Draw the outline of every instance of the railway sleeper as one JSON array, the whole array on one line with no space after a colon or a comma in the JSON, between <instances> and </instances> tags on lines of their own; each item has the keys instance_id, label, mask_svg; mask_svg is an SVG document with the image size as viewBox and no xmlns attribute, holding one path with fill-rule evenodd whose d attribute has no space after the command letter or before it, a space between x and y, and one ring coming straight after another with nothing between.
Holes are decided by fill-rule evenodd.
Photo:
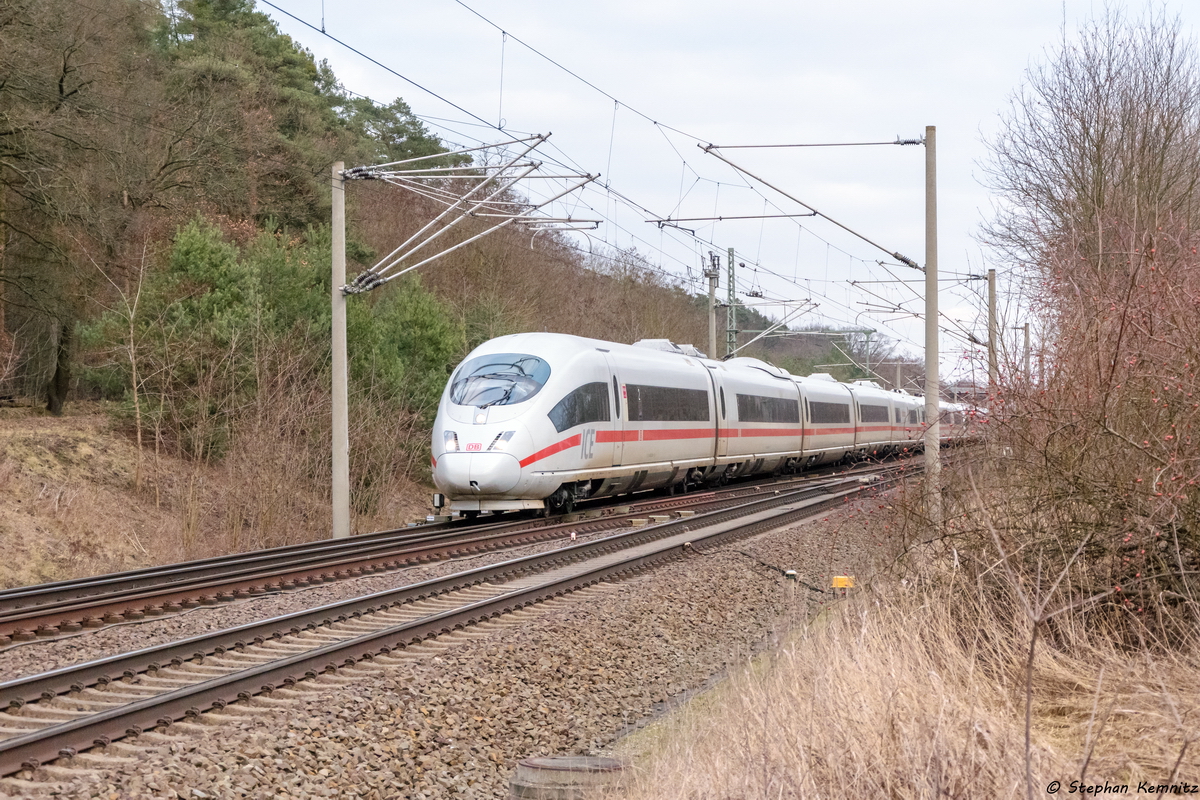
<instances>
[{"instance_id":1,"label":"railway sleeper","mask_svg":"<svg viewBox=\"0 0 1200 800\"><path fill-rule=\"evenodd\" d=\"M218 657L210 657L202 664L187 663L181 666L162 669L154 673L148 673L143 677L172 679L183 678L188 678L196 676L221 676L237 670L235 665L222 665L217 663Z\"/></svg>"},{"instance_id":2,"label":"railway sleeper","mask_svg":"<svg viewBox=\"0 0 1200 800\"><path fill-rule=\"evenodd\" d=\"M77 695L71 694L57 697L47 702L53 707L73 709L86 712L90 711L93 713L98 710L112 707L119 704L109 700L83 698Z\"/></svg>"},{"instance_id":3,"label":"railway sleeper","mask_svg":"<svg viewBox=\"0 0 1200 800\"><path fill-rule=\"evenodd\" d=\"M112 760L110 766L124 765L137 762L145 755L145 748L132 743L127 740L112 741L100 746L103 752L97 753L93 750L78 754L73 757L77 759L83 756L92 755Z\"/></svg>"},{"instance_id":4,"label":"railway sleeper","mask_svg":"<svg viewBox=\"0 0 1200 800\"><path fill-rule=\"evenodd\" d=\"M203 715L201 719L208 718L207 724L220 724L232 722L252 722L262 715L274 713L274 709L259 707L247 706L239 702L236 706L232 706L221 709L210 710Z\"/></svg>"},{"instance_id":5,"label":"railway sleeper","mask_svg":"<svg viewBox=\"0 0 1200 800\"><path fill-rule=\"evenodd\" d=\"M396 607L391 609L383 610L376 612L377 617L382 620L401 622L410 621L418 618L423 615L417 610L412 609L408 607Z\"/></svg>"},{"instance_id":6,"label":"railway sleeper","mask_svg":"<svg viewBox=\"0 0 1200 800\"><path fill-rule=\"evenodd\" d=\"M216 665L229 667L233 670L237 670L255 666L270 662L276 660L276 655L265 653L249 653L245 654L231 654L210 660Z\"/></svg>"},{"instance_id":7,"label":"railway sleeper","mask_svg":"<svg viewBox=\"0 0 1200 800\"><path fill-rule=\"evenodd\" d=\"M114 680L107 676L100 676L90 686L84 687L77 683L72 685L71 690L78 693L89 692L94 692L106 694L111 693L115 695L134 693L138 693L142 691L125 678Z\"/></svg>"},{"instance_id":8,"label":"railway sleeper","mask_svg":"<svg viewBox=\"0 0 1200 800\"><path fill-rule=\"evenodd\" d=\"M282 641L271 641L263 644L257 650L267 654L275 654L279 656L287 656L313 649L311 645L302 643L295 641L290 642Z\"/></svg>"},{"instance_id":9,"label":"railway sleeper","mask_svg":"<svg viewBox=\"0 0 1200 800\"><path fill-rule=\"evenodd\" d=\"M273 699L278 699L289 702L306 699L319 690L319 687L307 687L301 683L296 683L295 685L287 687L280 687L274 690L272 694Z\"/></svg>"},{"instance_id":10,"label":"railway sleeper","mask_svg":"<svg viewBox=\"0 0 1200 800\"><path fill-rule=\"evenodd\" d=\"M384 665L373 665L371 661L364 661L350 667L344 667L340 670L340 674L360 680L364 678L369 678L384 677L388 675L388 670L380 668Z\"/></svg>"},{"instance_id":11,"label":"railway sleeper","mask_svg":"<svg viewBox=\"0 0 1200 800\"><path fill-rule=\"evenodd\" d=\"M316 631L309 631L296 639L308 642L315 642L324 644L341 641L349 637L335 633L332 628ZM305 650L314 649L304 645L301 649Z\"/></svg>"},{"instance_id":12,"label":"railway sleeper","mask_svg":"<svg viewBox=\"0 0 1200 800\"><path fill-rule=\"evenodd\" d=\"M273 691L269 693L256 695L245 701L246 706L257 707L270 710L277 710L283 708L291 708L295 703L289 699L273 696L277 693Z\"/></svg>"},{"instance_id":13,"label":"railway sleeper","mask_svg":"<svg viewBox=\"0 0 1200 800\"><path fill-rule=\"evenodd\" d=\"M308 679L316 686L332 686L343 687L356 685L359 681L352 677L343 677L335 672L323 672L315 677Z\"/></svg>"},{"instance_id":14,"label":"railway sleeper","mask_svg":"<svg viewBox=\"0 0 1200 800\"><path fill-rule=\"evenodd\" d=\"M54 724L61 722L89 716L93 713L89 711L62 707L42 702L27 706L22 718L32 721L37 721L46 724Z\"/></svg>"},{"instance_id":15,"label":"railway sleeper","mask_svg":"<svg viewBox=\"0 0 1200 800\"><path fill-rule=\"evenodd\" d=\"M61 766L52 763L38 767L37 775L46 782L63 782L77 780L84 775L97 774L100 770L83 767L76 767L73 763L67 766ZM74 761L72 756L68 761Z\"/></svg>"},{"instance_id":16,"label":"railway sleeper","mask_svg":"<svg viewBox=\"0 0 1200 800\"><path fill-rule=\"evenodd\" d=\"M32 731L39 730L46 726L42 725L31 725L24 727L15 727L0 723L0 738L9 738L26 734Z\"/></svg>"},{"instance_id":17,"label":"railway sleeper","mask_svg":"<svg viewBox=\"0 0 1200 800\"><path fill-rule=\"evenodd\" d=\"M28 706L15 713L0 713L0 726L7 729L28 730L35 730L45 727L45 722L41 720L35 715L29 714Z\"/></svg>"},{"instance_id":18,"label":"railway sleeper","mask_svg":"<svg viewBox=\"0 0 1200 800\"><path fill-rule=\"evenodd\" d=\"M211 726L198 722L194 719L181 720L173 721L169 729L173 732L178 732L182 734L201 734L211 731Z\"/></svg>"},{"instance_id":19,"label":"railway sleeper","mask_svg":"<svg viewBox=\"0 0 1200 800\"><path fill-rule=\"evenodd\" d=\"M181 743L187 741L184 737L179 735L166 732L170 726L163 726L160 720L160 726L164 729L157 728L144 731L138 736L138 745L146 747L154 747L169 746Z\"/></svg>"},{"instance_id":20,"label":"railway sleeper","mask_svg":"<svg viewBox=\"0 0 1200 800\"><path fill-rule=\"evenodd\" d=\"M374 630L378 628L379 624L372 624L375 619L374 615L356 619L348 619L334 624L328 629L338 631L354 630L367 629Z\"/></svg>"},{"instance_id":21,"label":"railway sleeper","mask_svg":"<svg viewBox=\"0 0 1200 800\"><path fill-rule=\"evenodd\" d=\"M32 797L45 792L46 787L44 782L28 779L10 777L0 779L0 790L9 796L14 797Z\"/></svg>"},{"instance_id":22,"label":"railway sleeper","mask_svg":"<svg viewBox=\"0 0 1200 800\"><path fill-rule=\"evenodd\" d=\"M140 685L153 690L152 694L157 694L177 688L193 685L212 676L200 674L189 676L185 675L173 678L156 677L146 676Z\"/></svg>"}]
</instances>

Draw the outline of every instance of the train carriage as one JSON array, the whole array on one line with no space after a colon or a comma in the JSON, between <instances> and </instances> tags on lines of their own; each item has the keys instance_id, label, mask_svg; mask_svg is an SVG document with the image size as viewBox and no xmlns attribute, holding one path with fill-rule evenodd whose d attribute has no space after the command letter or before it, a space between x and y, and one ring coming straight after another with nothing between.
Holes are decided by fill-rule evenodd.
<instances>
[{"instance_id":1,"label":"train carriage","mask_svg":"<svg viewBox=\"0 0 1200 800\"><path fill-rule=\"evenodd\" d=\"M854 451L856 427L852 395L848 386L840 383L827 374L819 374L794 378L801 392L805 424L805 437L802 455L806 467L840 460Z\"/></svg>"},{"instance_id":2,"label":"train carriage","mask_svg":"<svg viewBox=\"0 0 1200 800\"><path fill-rule=\"evenodd\" d=\"M725 467L724 477L731 478L738 475L772 471L782 468L790 462L794 466L803 446L804 428L802 424L799 389L792 376L785 371L753 358L736 358L726 362L710 362L709 367L715 383L719 409L716 460L717 467Z\"/></svg>"},{"instance_id":3,"label":"train carriage","mask_svg":"<svg viewBox=\"0 0 1200 800\"><path fill-rule=\"evenodd\" d=\"M904 391L895 391L894 408L896 416L896 434L895 447L898 452L910 451L923 446L924 416L924 398L911 395Z\"/></svg>"},{"instance_id":4,"label":"train carriage","mask_svg":"<svg viewBox=\"0 0 1200 800\"><path fill-rule=\"evenodd\" d=\"M894 439L893 428L895 418L894 411L894 393L885 391L872 381L857 381L849 386L855 400L855 410L858 421L856 428L855 448L857 453L863 456L882 456L892 451Z\"/></svg>"}]
</instances>

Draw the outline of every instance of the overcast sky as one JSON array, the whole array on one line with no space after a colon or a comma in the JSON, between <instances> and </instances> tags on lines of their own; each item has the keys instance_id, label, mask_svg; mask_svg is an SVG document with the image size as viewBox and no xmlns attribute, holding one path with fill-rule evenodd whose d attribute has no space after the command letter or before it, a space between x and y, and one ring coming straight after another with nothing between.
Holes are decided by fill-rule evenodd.
<instances>
[{"instance_id":1,"label":"overcast sky","mask_svg":"<svg viewBox=\"0 0 1200 800\"><path fill-rule=\"evenodd\" d=\"M738 274L739 296L757 288L768 298L819 302L802 320L878 330L917 354L923 343L922 322L877 310L888 303L921 312L922 284L864 283L922 277L822 219L792 219L683 223L696 237L648 223L645 219L803 213L805 209L701 151L696 144L725 145L889 141L923 136L927 124L937 126L940 269L950 277L984 273L994 263L973 237L992 205L979 166L1009 97L1047 50L1105 6L1091 0L1016 0L982 3L942 0L812 2L625 0L567 3L546 0L466 1L323 0L273 0L275 6L319 29L306 26L260 0L260 8L319 59L327 59L346 88L385 103L399 96L449 145L501 141L504 134L355 54L319 32L324 14L324 31L493 126L502 122L507 133L553 133L544 155L603 177L563 211L606 220L589 240L579 235L579 247L634 246L700 292L699 271L708 250L733 247L748 266ZM924 148L889 146L723 151L727 157L779 188L886 247L924 263ZM942 313L986 339L982 312L983 282L943 283ZM943 372L961 374L965 342L943 333ZM1197 5L1173 0L1165 4L1194 35ZM524 47L517 38L578 77ZM619 201L616 192L648 212ZM762 309L778 318L782 306Z\"/></svg>"}]
</instances>

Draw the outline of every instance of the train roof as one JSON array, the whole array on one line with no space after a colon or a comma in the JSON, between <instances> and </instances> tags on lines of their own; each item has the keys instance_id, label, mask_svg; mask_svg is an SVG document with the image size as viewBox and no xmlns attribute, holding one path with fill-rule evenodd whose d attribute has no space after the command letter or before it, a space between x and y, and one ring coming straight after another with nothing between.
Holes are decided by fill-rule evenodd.
<instances>
[{"instance_id":1,"label":"train roof","mask_svg":"<svg viewBox=\"0 0 1200 800\"><path fill-rule=\"evenodd\" d=\"M471 352L479 354L511 352L523 352L546 358L567 358L577 353L590 350L609 352L636 352L644 356L653 353L695 360L709 367L718 369L739 368L753 369L779 379L788 380L811 387L823 385L837 386L857 393L875 397L889 397L899 402L924 401L920 395L912 395L902 390L885 390L873 381L862 380L849 383L838 381L828 373L816 373L806 376L793 375L786 370L756 358L743 356L724 360L710 359L691 345L678 345L667 339L644 339L632 344L620 343L569 334L545 332L528 332L501 336L480 344Z\"/></svg>"}]
</instances>

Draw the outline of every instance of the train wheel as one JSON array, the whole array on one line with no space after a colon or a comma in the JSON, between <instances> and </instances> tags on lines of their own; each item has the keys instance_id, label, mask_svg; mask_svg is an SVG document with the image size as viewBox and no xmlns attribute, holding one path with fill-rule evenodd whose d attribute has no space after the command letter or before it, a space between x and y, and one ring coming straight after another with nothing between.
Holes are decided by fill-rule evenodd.
<instances>
[{"instance_id":1,"label":"train wheel","mask_svg":"<svg viewBox=\"0 0 1200 800\"><path fill-rule=\"evenodd\" d=\"M548 517L553 515L562 514L570 514L574 507L574 496L572 492L565 487L560 487L557 491L545 500L545 505L544 516Z\"/></svg>"}]
</instances>

